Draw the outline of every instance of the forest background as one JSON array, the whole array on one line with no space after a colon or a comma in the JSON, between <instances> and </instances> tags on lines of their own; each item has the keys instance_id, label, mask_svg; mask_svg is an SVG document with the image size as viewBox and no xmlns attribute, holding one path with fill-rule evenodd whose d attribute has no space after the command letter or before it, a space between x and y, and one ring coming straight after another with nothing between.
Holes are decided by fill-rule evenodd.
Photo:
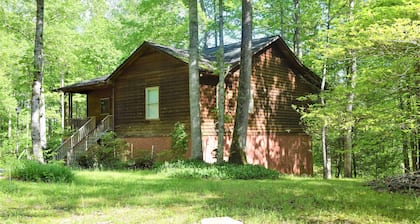
<instances>
[{"instance_id":1,"label":"forest background","mask_svg":"<svg viewBox=\"0 0 420 224\"><path fill-rule=\"evenodd\" d=\"M312 135L315 170L322 174L323 161L330 161L332 173L336 176L345 175L345 161L351 161L350 176L369 176L380 177L408 171L420 170L419 104L420 92L420 0L371 0L365 1L319 0L255 0L253 4L253 38L280 35L303 62L327 82L326 89L318 96L308 96L316 101L309 109L295 108L303 114L302 124L307 127L307 132ZM181 48L188 48L188 2L183 0L61 0L57 1L45 0L44 46L45 66L44 91L46 104L48 148L50 152L60 144L62 134L66 131L62 128L61 95L53 90L67 84L109 74L144 40ZM0 2L0 102L0 158L23 156L30 151L30 105L33 68L33 50L36 5L34 1L4 0ZM199 37L201 48L217 46L217 1L201 1L199 5ZM225 43L239 41L241 25L241 0L224 1ZM76 114L81 117L86 117L84 100L75 98Z\"/></svg>"}]
</instances>

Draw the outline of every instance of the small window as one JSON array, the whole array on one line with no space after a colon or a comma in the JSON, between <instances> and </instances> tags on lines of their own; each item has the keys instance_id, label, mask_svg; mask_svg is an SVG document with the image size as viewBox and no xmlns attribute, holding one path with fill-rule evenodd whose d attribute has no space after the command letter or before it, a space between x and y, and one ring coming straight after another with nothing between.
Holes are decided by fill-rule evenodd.
<instances>
[{"instance_id":1,"label":"small window","mask_svg":"<svg viewBox=\"0 0 420 224\"><path fill-rule=\"evenodd\" d=\"M100 113L101 115L105 114L109 114L110 112L110 98L101 98L100 101Z\"/></svg>"},{"instance_id":2,"label":"small window","mask_svg":"<svg viewBox=\"0 0 420 224\"><path fill-rule=\"evenodd\" d=\"M145 91L146 97L145 101L146 119L148 120L159 119L159 87L147 87Z\"/></svg>"}]
</instances>

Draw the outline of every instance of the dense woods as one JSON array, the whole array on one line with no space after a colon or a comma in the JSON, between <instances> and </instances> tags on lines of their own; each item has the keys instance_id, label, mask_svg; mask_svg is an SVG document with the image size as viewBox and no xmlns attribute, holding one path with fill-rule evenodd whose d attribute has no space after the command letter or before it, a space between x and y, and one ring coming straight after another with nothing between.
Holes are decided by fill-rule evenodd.
<instances>
[{"instance_id":1,"label":"dense woods","mask_svg":"<svg viewBox=\"0 0 420 224\"><path fill-rule=\"evenodd\" d=\"M416 0L372 0L368 1L320 0L253 0L253 38L280 34L298 57L325 81L324 89L320 96L307 96L304 100L312 99L314 103L308 108L294 108L303 114L302 123L312 137L315 170L326 178L343 176L350 177L369 176L378 177L420 169L420 113L419 109L420 89L420 2ZM44 0L44 12L43 53L45 62L44 67L43 89L45 104L47 145L43 155L47 159L59 144L64 133L62 116L61 95L53 90L63 85L108 74L116 67L144 40L186 49L189 45L189 9L187 0L166 0L98 0L84 1L76 0L58 1ZM5 0L0 2L0 93L0 158L23 157L32 155L31 128L31 98L34 69L34 52L36 5L35 1ZM241 0L224 1L223 36L218 29L218 8L221 1L198 1L198 44L200 49L217 45L221 37L227 43L240 40L241 26ZM74 102L79 108L74 113L84 114L84 99L75 97Z\"/></svg>"}]
</instances>

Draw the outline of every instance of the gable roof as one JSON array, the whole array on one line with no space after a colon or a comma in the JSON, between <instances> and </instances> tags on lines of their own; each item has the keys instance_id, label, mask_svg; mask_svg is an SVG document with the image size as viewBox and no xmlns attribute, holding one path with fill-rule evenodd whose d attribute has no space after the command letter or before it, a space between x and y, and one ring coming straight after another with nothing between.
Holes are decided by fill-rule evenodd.
<instances>
[{"instance_id":1,"label":"gable roof","mask_svg":"<svg viewBox=\"0 0 420 224\"><path fill-rule=\"evenodd\" d=\"M224 46L224 61L232 66L239 64L240 60L241 44L241 42L237 42L235 43L229 44ZM272 37L267 37L263 38L255 39L252 40L252 53L255 54L263 49L268 46L279 38L278 36L274 36ZM203 56L209 60L216 62L217 61L216 54L219 48L220 47L214 47L212 48L208 48L203 50Z\"/></svg>"},{"instance_id":2,"label":"gable roof","mask_svg":"<svg viewBox=\"0 0 420 224\"><path fill-rule=\"evenodd\" d=\"M144 53L145 49L153 49L170 56L188 65L189 57L188 50L171 47L145 41L136 49L131 53L129 57L122 62L110 75L100 77L80 82L57 89L59 91L79 93L97 88L101 88L107 85L112 80L119 76L123 70ZM300 72L302 77L305 81L316 89L320 88L321 79L301 62L290 49L280 36L271 36L252 40L252 52L254 56L273 44L277 46L294 68ZM216 54L218 50L218 47L204 49L201 53L199 64L200 71L213 73L212 72L216 69L214 65L217 61ZM229 64L232 70L237 70L240 63L241 42L235 42L237 43L229 44L224 46L225 55L224 62Z\"/></svg>"}]
</instances>

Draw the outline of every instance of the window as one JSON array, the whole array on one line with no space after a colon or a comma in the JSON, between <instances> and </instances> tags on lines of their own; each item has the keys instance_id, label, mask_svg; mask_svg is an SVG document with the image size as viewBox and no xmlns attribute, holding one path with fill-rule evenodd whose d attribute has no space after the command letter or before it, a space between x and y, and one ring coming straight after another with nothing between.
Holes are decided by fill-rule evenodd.
<instances>
[{"instance_id":1,"label":"window","mask_svg":"<svg viewBox=\"0 0 420 224\"><path fill-rule=\"evenodd\" d=\"M159 119L159 87L147 87L145 91L146 96L145 105L146 119L148 120Z\"/></svg>"},{"instance_id":2,"label":"window","mask_svg":"<svg viewBox=\"0 0 420 224\"><path fill-rule=\"evenodd\" d=\"M100 101L100 113L101 115L105 114L109 114L110 112L110 98L101 98Z\"/></svg>"}]
</instances>

